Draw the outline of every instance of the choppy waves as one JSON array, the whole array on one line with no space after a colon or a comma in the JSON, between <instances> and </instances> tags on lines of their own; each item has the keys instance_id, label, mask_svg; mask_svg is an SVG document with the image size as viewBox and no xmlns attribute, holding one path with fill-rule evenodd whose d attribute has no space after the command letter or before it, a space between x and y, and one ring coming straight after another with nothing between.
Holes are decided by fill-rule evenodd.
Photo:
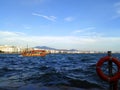
<instances>
[{"instance_id":1,"label":"choppy waves","mask_svg":"<svg viewBox=\"0 0 120 90\"><path fill-rule=\"evenodd\" d=\"M108 83L105 82L100 79L97 75L95 70L96 66L96 62L102 57L106 55L104 54L50 54L45 57L21 57L20 55L6 54L0 54L0 90L18 90L23 87L28 85L28 86L32 84L33 85L37 85L37 87L41 90L40 87L54 87L54 88L58 87L62 87L64 86L69 87L80 88L80 90L84 89L99 90L104 90L108 88ZM46 90L53 89L49 88L48 89L44 89ZM77 89L71 89L74 90L79 90ZM70 90L68 89L63 89L66 90ZM119 58L118 54L117 57Z\"/></svg>"}]
</instances>

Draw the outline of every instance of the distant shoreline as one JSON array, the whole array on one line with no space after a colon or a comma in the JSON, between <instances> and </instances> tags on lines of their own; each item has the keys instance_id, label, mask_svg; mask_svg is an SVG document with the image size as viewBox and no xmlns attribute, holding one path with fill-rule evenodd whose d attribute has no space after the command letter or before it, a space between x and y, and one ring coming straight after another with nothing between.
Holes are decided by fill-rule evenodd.
<instances>
[{"instance_id":1,"label":"distant shoreline","mask_svg":"<svg viewBox=\"0 0 120 90\"><path fill-rule=\"evenodd\" d=\"M48 53L51 54L108 54L106 53ZM20 53L19 53L14 52L16 53L11 52L13 53L7 52L3 52L1 53L0 51L0 54L22 54ZM120 54L120 53L111 53L114 54Z\"/></svg>"}]
</instances>

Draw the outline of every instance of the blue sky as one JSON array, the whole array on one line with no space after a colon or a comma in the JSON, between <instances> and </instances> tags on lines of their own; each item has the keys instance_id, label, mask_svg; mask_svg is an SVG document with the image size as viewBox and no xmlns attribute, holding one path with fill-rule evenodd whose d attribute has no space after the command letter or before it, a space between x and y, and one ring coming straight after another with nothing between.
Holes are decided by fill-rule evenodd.
<instances>
[{"instance_id":1,"label":"blue sky","mask_svg":"<svg viewBox=\"0 0 120 90\"><path fill-rule=\"evenodd\" d=\"M26 46L27 44L31 47L39 45L40 46L47 46L62 49L71 49L71 48L83 50L90 50L105 51L109 50L116 51L120 51L119 47L120 45L120 1L118 0L0 0L0 36L1 42L0 40L0 45L7 45Z\"/></svg>"}]
</instances>

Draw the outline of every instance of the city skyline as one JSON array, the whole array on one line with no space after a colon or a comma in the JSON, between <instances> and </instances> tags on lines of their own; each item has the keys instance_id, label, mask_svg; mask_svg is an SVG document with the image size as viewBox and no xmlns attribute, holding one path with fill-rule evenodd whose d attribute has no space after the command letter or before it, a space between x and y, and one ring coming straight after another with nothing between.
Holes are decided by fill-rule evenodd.
<instances>
[{"instance_id":1,"label":"city skyline","mask_svg":"<svg viewBox=\"0 0 120 90\"><path fill-rule=\"evenodd\" d=\"M100 53L98 54L103 53L107 53L108 51L94 51L86 50L72 49L62 49L50 47L44 46L29 47L20 47L16 46L4 45L0 45L0 53L4 54L2 53L6 54L4 53L9 54L20 54L21 52L35 50L44 50L48 52L49 53L57 53L72 54L95 54ZM120 53L120 51L110 51L112 53Z\"/></svg>"},{"instance_id":2,"label":"city skyline","mask_svg":"<svg viewBox=\"0 0 120 90\"><path fill-rule=\"evenodd\" d=\"M111 1L105 0L55 0L1 0L0 3L0 8L1 14L0 19L0 36L1 40L0 44L3 45L7 45L24 46L29 45L30 47L39 46L45 46L57 48L62 49L73 49L71 48L78 49L86 50L107 51L120 51L119 49L120 43L120 34L119 36L120 30L120 24L119 26L120 20L120 1L114 0L109 0Z\"/></svg>"}]
</instances>

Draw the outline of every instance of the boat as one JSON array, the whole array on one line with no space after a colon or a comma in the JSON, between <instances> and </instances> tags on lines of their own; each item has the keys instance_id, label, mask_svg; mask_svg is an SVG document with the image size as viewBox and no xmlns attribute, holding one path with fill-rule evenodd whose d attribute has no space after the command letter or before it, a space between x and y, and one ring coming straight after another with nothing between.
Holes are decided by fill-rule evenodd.
<instances>
[{"instance_id":1,"label":"boat","mask_svg":"<svg viewBox=\"0 0 120 90\"><path fill-rule=\"evenodd\" d=\"M46 50L28 50L30 51L26 50L28 51L24 51L20 54L23 56L42 56L42 57L47 55L48 53L47 54Z\"/></svg>"}]
</instances>

